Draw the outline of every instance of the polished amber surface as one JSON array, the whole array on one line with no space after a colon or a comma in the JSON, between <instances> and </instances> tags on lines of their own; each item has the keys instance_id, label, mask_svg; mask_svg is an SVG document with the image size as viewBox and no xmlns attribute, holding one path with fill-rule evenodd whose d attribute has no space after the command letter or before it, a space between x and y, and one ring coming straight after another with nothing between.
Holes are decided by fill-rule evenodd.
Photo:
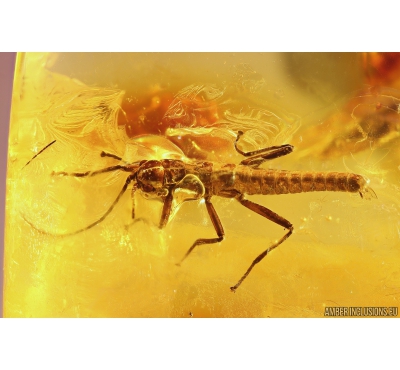
<instances>
[{"instance_id":1,"label":"polished amber surface","mask_svg":"<svg viewBox=\"0 0 400 370\"><path fill-rule=\"evenodd\" d=\"M397 307L400 297L400 225L399 208L400 130L397 55L373 54L167 54L28 54L18 54L15 78L9 144L5 252L4 317L323 317L325 307ZM230 290L257 256L285 234L284 229L242 206L235 200L213 197L212 201L224 227L225 238L221 243L198 246L179 268L177 263L196 239L216 237L203 200L186 201L184 193L176 197L172 219L162 231L158 229L163 202L136 194L135 223L132 219L131 191L127 191L104 220L88 230L70 235L100 219L113 203L124 184L128 173L116 171L91 177L53 176L52 172L87 172L119 164L118 159L99 156L104 151L123 158L124 163L143 159L180 158L238 164L242 159L233 146L238 130L244 131L241 149L248 150L289 143L296 148L292 154L264 163L263 168L303 171L334 171L355 173L368 177L378 199L362 199L358 194L325 192L249 197L290 221L295 226L293 235L258 264L234 294ZM57 141L39 154L53 140Z\"/></svg>"}]
</instances>

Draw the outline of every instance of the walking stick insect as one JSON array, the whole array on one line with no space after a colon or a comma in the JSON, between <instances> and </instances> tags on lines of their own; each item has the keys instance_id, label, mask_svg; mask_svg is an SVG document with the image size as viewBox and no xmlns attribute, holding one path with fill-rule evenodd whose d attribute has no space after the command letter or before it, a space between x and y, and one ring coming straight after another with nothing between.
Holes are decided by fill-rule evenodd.
<instances>
[{"instance_id":1,"label":"walking stick insect","mask_svg":"<svg viewBox=\"0 0 400 370\"><path fill-rule=\"evenodd\" d=\"M263 195L297 193L317 191L326 191L359 193L362 198L376 197L375 193L368 185L368 181L360 175L352 173L293 171L266 169L258 168L263 162L290 154L293 150L293 146L289 144L274 146L245 153L236 146L243 132L239 131L234 146L236 151L247 158L241 161L239 165L214 162L182 160L178 159L146 160L137 161L129 164L121 164L94 171L80 172L52 172L54 176L90 177L104 173L115 171L123 171L129 173L124 185L114 201L102 217L89 225L76 231L64 234L52 234L39 229L42 233L60 236L74 235L92 228L102 222L112 211L131 183L132 185L132 218L135 218L134 194L138 191L146 198L158 198L162 200L163 206L159 226L160 230L166 226L170 217L175 192L184 190L193 195L187 200L204 199L206 207L216 233L218 237L212 238L200 238L194 242L177 265L180 265L199 245L218 243L224 239L224 229L217 213L211 201L212 196L217 196L236 199L240 204L271 221L285 228L287 232L278 241L271 245L254 259L247 270L235 285L231 287L231 291L235 292L252 270L266 255L285 241L293 233L293 225L289 221L265 207L246 199L245 195ZM101 157L111 157L123 162L122 158L110 153L102 152ZM42 150L47 149L53 142ZM32 223L27 221L32 226L36 228Z\"/></svg>"}]
</instances>

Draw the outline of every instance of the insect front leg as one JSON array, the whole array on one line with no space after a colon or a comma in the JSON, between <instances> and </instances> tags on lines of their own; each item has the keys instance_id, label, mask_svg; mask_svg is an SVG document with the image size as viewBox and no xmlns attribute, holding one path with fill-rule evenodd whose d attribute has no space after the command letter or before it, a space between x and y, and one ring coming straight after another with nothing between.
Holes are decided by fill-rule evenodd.
<instances>
[{"instance_id":1,"label":"insect front leg","mask_svg":"<svg viewBox=\"0 0 400 370\"><path fill-rule=\"evenodd\" d=\"M211 197L205 197L205 202L207 210L216 232L218 237L216 238L201 238L196 240L186 253L179 263L176 264L179 266L186 259L196 246L204 244L210 244L217 243L222 241L224 237L224 232L223 227L219 218L211 202Z\"/></svg>"},{"instance_id":2,"label":"insect front leg","mask_svg":"<svg viewBox=\"0 0 400 370\"><path fill-rule=\"evenodd\" d=\"M138 187L136 182L135 182L132 187L131 192L131 214L132 222L126 225L125 224L125 229L128 231L131 226L140 221L146 222L147 224L147 219L141 217L139 218L135 218L135 211L136 207L135 194Z\"/></svg>"},{"instance_id":3,"label":"insect front leg","mask_svg":"<svg viewBox=\"0 0 400 370\"><path fill-rule=\"evenodd\" d=\"M201 199L203 196L205 191L204 186L200 180L196 176L189 174L184 177L180 182L175 185L170 186L168 189L164 188L167 192L166 196L162 198L164 203L160 222L159 227L161 229L165 227L168 222L171 213L172 205L175 196L177 191L181 190L185 191L185 196L182 201Z\"/></svg>"},{"instance_id":4,"label":"insect front leg","mask_svg":"<svg viewBox=\"0 0 400 370\"><path fill-rule=\"evenodd\" d=\"M249 152L245 152L241 150L237 147L237 143L239 139L243 134L243 132L239 130L237 138L234 144L236 151L246 157L251 157L244 160L239 164L246 165L254 167L258 167L261 164L267 160L269 160L284 156L291 153L293 150L293 146L289 144L285 144L280 146L274 146L253 151Z\"/></svg>"},{"instance_id":5,"label":"insect front leg","mask_svg":"<svg viewBox=\"0 0 400 370\"><path fill-rule=\"evenodd\" d=\"M135 220L135 210L136 206L135 201L135 193L137 189L137 183L134 183L134 184L131 191L131 195L132 207L131 214L132 220Z\"/></svg>"},{"instance_id":6,"label":"insect front leg","mask_svg":"<svg viewBox=\"0 0 400 370\"><path fill-rule=\"evenodd\" d=\"M239 194L236 198L242 205L275 223L282 226L289 230L283 237L254 259L250 266L245 273L237 283L236 285L230 288L234 293L244 280L249 274L256 264L260 262L268 253L277 247L281 244L292 234L293 230L293 225L289 221L282 217L265 207L245 199L243 194Z\"/></svg>"},{"instance_id":7,"label":"insect front leg","mask_svg":"<svg viewBox=\"0 0 400 370\"><path fill-rule=\"evenodd\" d=\"M171 213L172 204L173 200L173 187L171 187L168 191L168 192L165 198L160 221L159 226L160 229L164 228L167 224Z\"/></svg>"}]
</instances>

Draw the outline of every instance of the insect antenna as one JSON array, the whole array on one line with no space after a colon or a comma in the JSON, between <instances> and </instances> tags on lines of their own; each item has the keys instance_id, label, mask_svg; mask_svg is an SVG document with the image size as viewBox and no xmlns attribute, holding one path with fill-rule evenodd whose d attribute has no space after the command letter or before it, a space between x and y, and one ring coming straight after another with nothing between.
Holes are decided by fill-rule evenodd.
<instances>
[{"instance_id":1,"label":"insect antenna","mask_svg":"<svg viewBox=\"0 0 400 370\"><path fill-rule=\"evenodd\" d=\"M100 154L101 157L109 157L122 161L124 160L120 157L114 154L103 151ZM128 162L123 161L126 163Z\"/></svg>"},{"instance_id":2,"label":"insect antenna","mask_svg":"<svg viewBox=\"0 0 400 370\"><path fill-rule=\"evenodd\" d=\"M57 141L55 140L53 141L47 145L42 149L35 155L25 164L23 168L24 168L28 165L40 154L45 150L55 143Z\"/></svg>"},{"instance_id":3,"label":"insect antenna","mask_svg":"<svg viewBox=\"0 0 400 370\"><path fill-rule=\"evenodd\" d=\"M99 219L85 227L77 230L73 232L59 234L57 233L52 233L38 228L31 222L24 216L26 215L21 214L22 218L32 227L39 232L48 235L61 237L74 235L82 232L92 228L100 223L110 214L125 192L132 181L136 179L136 174L137 170L132 173L132 174L128 176L123 187L114 201L105 213ZM134 185L133 193L136 188Z\"/></svg>"},{"instance_id":4,"label":"insect antenna","mask_svg":"<svg viewBox=\"0 0 400 370\"><path fill-rule=\"evenodd\" d=\"M21 212L21 217L33 228L39 232L47 235L56 236L67 236L74 235L92 228L100 223L110 214L125 192L132 181L136 180L136 174L139 167L139 163L128 164L120 157L116 155L102 151L101 153L101 157L110 157L125 162L127 165L117 165L94 171L78 172L67 172L63 171L50 173L53 176L58 175L62 176L85 177L89 177L108 172L121 170L126 172L130 172L130 174L126 180L124 185L116 198L106 212L99 219L85 227L76 231L62 234L48 232L37 227L33 223L27 219L25 215ZM23 168L29 164L40 154L56 142L56 140L54 140L38 152L32 159L27 162ZM134 193L136 189L136 183L131 191Z\"/></svg>"}]
</instances>

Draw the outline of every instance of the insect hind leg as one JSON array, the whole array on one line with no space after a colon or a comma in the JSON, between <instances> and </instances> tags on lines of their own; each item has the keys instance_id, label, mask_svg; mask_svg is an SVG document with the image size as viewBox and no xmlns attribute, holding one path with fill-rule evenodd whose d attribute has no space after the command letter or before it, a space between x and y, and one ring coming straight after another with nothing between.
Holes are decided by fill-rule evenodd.
<instances>
[{"instance_id":1,"label":"insect hind leg","mask_svg":"<svg viewBox=\"0 0 400 370\"><path fill-rule=\"evenodd\" d=\"M243 132L239 130L236 140L234 144L236 151L246 157L251 157L244 160L239 164L257 167L265 161L273 159L284 156L291 153L294 149L292 145L286 144L279 146L273 146L253 151L247 152L240 150L237 146L238 141L243 134Z\"/></svg>"},{"instance_id":2,"label":"insect hind leg","mask_svg":"<svg viewBox=\"0 0 400 370\"><path fill-rule=\"evenodd\" d=\"M289 221L282 217L265 207L245 199L243 194L239 194L236 199L244 206L264 217L277 224L282 226L289 231L279 240L259 255L254 259L250 266L241 278L234 286L230 288L234 293L236 290L246 278L252 270L256 264L257 264L271 251L277 247L281 244L292 234L293 230L293 225Z\"/></svg>"}]
</instances>

